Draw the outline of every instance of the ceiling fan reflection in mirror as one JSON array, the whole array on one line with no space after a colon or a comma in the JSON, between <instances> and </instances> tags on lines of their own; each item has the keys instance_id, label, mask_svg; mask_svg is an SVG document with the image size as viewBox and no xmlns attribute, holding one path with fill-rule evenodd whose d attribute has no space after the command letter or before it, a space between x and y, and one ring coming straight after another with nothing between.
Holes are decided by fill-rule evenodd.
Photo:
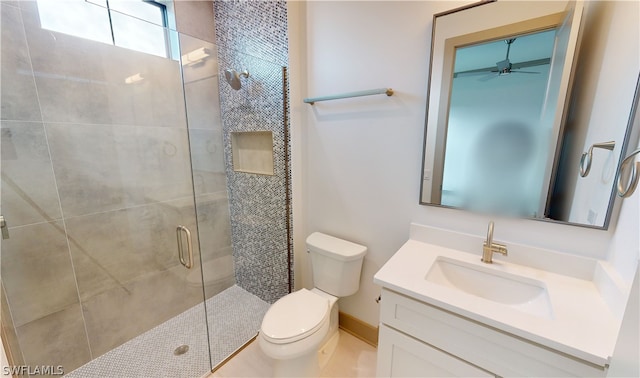
<instances>
[{"instance_id":1,"label":"ceiling fan reflection in mirror","mask_svg":"<svg viewBox=\"0 0 640 378\"><path fill-rule=\"evenodd\" d=\"M504 39L504 41L507 45L507 50L505 58L506 59L496 62L496 66L497 70L492 70L492 72L496 74L491 74L479 79L480 80L488 80L498 76L508 75L512 73L533 74L539 74L539 72L529 71L521 71L518 69L525 67L530 67L531 65L524 66L522 63L516 66L510 62L509 56L510 52L511 46L516 40L516 38Z\"/></svg>"},{"instance_id":2,"label":"ceiling fan reflection in mirror","mask_svg":"<svg viewBox=\"0 0 640 378\"><path fill-rule=\"evenodd\" d=\"M550 58L535 59L516 63L512 63L509 57L510 55L512 44L516 41L517 37L505 39L504 40L507 47L505 59L496 62L495 66L469 70L462 71L454 73L454 78L460 77L484 75L477 80L482 81L486 81L501 76L506 76L512 73L525 74L540 74L540 72L532 71L524 71L521 69L536 66L544 65L550 63Z\"/></svg>"}]
</instances>

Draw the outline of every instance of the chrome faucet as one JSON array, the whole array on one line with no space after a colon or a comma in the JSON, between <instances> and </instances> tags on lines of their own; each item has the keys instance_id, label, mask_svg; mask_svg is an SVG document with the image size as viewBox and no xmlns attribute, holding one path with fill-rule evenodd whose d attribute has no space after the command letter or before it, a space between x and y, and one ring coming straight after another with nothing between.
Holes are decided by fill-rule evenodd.
<instances>
[{"instance_id":1,"label":"chrome faucet","mask_svg":"<svg viewBox=\"0 0 640 378\"><path fill-rule=\"evenodd\" d=\"M503 255L507 256L507 246L503 244L495 243L493 242L493 238L494 222L490 221L489 223L486 241L483 244L483 252L481 261L488 264L492 263L493 253L499 253Z\"/></svg>"}]
</instances>

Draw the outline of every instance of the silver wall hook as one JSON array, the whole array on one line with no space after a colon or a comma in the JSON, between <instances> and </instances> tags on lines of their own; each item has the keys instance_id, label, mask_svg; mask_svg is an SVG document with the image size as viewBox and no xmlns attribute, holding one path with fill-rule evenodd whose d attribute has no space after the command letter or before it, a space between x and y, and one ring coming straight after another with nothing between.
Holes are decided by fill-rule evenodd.
<instances>
[{"instance_id":1,"label":"silver wall hook","mask_svg":"<svg viewBox=\"0 0 640 378\"><path fill-rule=\"evenodd\" d=\"M638 171L640 168L640 162L632 163L635 156L640 153L640 149L637 149L624 159L620 166L618 175L617 184L617 193L619 197L625 198L630 197L634 192L638 184ZM625 171L627 166L630 166L629 178L623 183L623 174Z\"/></svg>"},{"instance_id":2,"label":"silver wall hook","mask_svg":"<svg viewBox=\"0 0 640 378\"><path fill-rule=\"evenodd\" d=\"M580 162L580 176L585 177L589 174L591 167L592 157L594 148L599 148L606 149L612 151L615 147L615 141L611 141L607 142L593 144L589 149L588 152L583 153Z\"/></svg>"}]
</instances>

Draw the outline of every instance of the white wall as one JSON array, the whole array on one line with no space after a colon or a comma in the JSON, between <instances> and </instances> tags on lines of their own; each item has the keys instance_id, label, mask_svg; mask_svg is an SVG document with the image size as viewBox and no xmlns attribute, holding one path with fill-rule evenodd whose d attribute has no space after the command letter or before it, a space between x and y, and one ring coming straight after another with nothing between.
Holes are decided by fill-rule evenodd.
<instances>
[{"instance_id":1,"label":"white wall","mask_svg":"<svg viewBox=\"0 0 640 378\"><path fill-rule=\"evenodd\" d=\"M311 1L290 3L290 52L291 56L294 217L299 216L294 227L297 286L311 287L304 249L304 237L310 232L321 231L368 246L359 293L340 300L340 309L375 326L378 322L378 305L374 302L380 290L372 281L373 275L408 238L410 221L480 235L486 233L487 217L460 211L418 205L431 30L433 14L465 4L452 1L339 1ZM504 242L516 242L605 259L615 224L607 231L528 220L496 219L495 239ZM302 98L339 93L390 86L395 92L394 97L378 96L317 103L313 106L302 104ZM638 232L621 228L618 233Z\"/></svg>"},{"instance_id":2,"label":"white wall","mask_svg":"<svg viewBox=\"0 0 640 378\"><path fill-rule=\"evenodd\" d=\"M633 98L630 94L634 93L640 62L640 1L625 1L619 2L603 1L588 3L585 9L585 17L590 27L584 33L582 43L585 48L580 52L576 82L575 109L568 122L577 124L573 138L579 150L572 154L571 166L577 166L582 152L587 151L592 144L610 141L617 141L615 148L612 152L601 149L594 149L591 171L588 177L575 179L574 195L569 218L571 222L587 223L590 211L596 214L596 224L601 224L606 213L606 204L610 194L610 187L614 183L617 164L615 157L619 156ZM581 126L588 124L588 129Z\"/></svg>"},{"instance_id":3,"label":"white wall","mask_svg":"<svg viewBox=\"0 0 640 378\"><path fill-rule=\"evenodd\" d=\"M303 75L307 85L304 98L391 86L396 93L393 97L379 96L320 103L304 106L302 130L306 138L302 159L306 161L302 169L305 179L303 202L308 214L304 234L321 231L368 246L369 250L363 269L360 293L340 301L341 310L374 325L378 323L378 307L374 300L379 295L379 288L371 282L373 275L408 238L413 209L418 206L428 59L432 17L434 12L443 11L457 4L450 2L307 2L303 15L306 26L306 50L300 51L304 61ZM310 283L308 274L303 285L308 287ZM292 104L299 104L301 99L292 98ZM306 258L305 254L296 253L298 259Z\"/></svg>"}]
</instances>

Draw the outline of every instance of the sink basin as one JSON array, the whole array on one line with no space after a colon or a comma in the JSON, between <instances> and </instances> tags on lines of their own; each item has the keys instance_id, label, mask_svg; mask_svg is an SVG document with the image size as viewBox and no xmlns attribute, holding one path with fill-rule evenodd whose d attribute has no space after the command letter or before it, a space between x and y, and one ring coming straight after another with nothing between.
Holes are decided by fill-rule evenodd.
<instances>
[{"instance_id":1,"label":"sink basin","mask_svg":"<svg viewBox=\"0 0 640 378\"><path fill-rule=\"evenodd\" d=\"M543 282L533 279L445 257L439 256L435 261L425 277L426 281L494 302L499 303L530 314L551 319L553 315L546 286Z\"/></svg>"}]
</instances>

